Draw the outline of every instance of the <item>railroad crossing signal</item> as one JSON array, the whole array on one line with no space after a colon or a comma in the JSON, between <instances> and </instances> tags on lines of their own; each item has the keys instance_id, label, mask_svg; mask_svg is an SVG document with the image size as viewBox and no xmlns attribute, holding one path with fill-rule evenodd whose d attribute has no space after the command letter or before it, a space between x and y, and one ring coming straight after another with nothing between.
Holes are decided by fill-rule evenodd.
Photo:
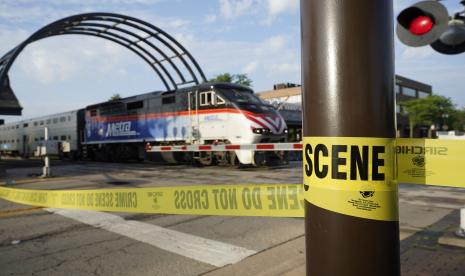
<instances>
[{"instance_id":1,"label":"railroad crossing signal","mask_svg":"<svg viewBox=\"0 0 465 276\"><path fill-rule=\"evenodd\" d=\"M465 19L464 12L457 13L450 17L445 6L436 1L429 0L417 3L403 10L397 17L397 23L396 30L398 38L405 44L409 46L416 47L425 46L429 44L435 50L440 53L450 55L465 52ZM465 1L460 2L465 5Z\"/></svg>"}]
</instances>

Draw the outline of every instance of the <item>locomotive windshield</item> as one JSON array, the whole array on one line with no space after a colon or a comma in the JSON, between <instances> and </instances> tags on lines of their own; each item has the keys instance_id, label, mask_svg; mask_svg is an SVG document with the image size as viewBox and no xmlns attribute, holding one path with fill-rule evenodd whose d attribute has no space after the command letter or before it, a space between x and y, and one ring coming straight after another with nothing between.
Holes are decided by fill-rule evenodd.
<instances>
[{"instance_id":1,"label":"locomotive windshield","mask_svg":"<svg viewBox=\"0 0 465 276\"><path fill-rule=\"evenodd\" d=\"M221 93L226 97L232 102L241 103L248 103L252 104L265 105L265 103L251 92L246 90L230 89L220 89Z\"/></svg>"},{"instance_id":2,"label":"locomotive windshield","mask_svg":"<svg viewBox=\"0 0 465 276\"><path fill-rule=\"evenodd\" d=\"M230 101L241 109L249 111L256 113L274 113L274 108L261 100L260 98L255 95L250 91L246 90L234 89L219 89L220 92Z\"/></svg>"}]
</instances>

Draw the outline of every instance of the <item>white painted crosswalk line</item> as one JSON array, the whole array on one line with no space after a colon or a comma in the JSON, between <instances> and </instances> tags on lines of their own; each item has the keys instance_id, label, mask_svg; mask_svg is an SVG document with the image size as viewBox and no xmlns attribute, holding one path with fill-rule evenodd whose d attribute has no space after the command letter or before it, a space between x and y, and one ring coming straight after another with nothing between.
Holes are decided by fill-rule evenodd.
<instances>
[{"instance_id":1,"label":"white painted crosswalk line","mask_svg":"<svg viewBox=\"0 0 465 276\"><path fill-rule=\"evenodd\" d=\"M60 209L46 208L47 211L99 228L128 237L135 240L146 243L167 251L174 253L205 263L218 267L236 263L247 257L257 253L255 251L225 243L196 236L168 229L151 224L135 221L125 220L117 215L101 212L81 210Z\"/></svg>"}]
</instances>

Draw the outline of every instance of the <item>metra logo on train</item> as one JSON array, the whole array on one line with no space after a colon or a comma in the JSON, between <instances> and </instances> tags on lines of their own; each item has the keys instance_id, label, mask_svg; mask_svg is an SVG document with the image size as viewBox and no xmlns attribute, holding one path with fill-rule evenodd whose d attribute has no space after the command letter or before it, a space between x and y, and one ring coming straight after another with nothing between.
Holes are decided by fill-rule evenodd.
<instances>
[{"instance_id":1,"label":"metra logo on train","mask_svg":"<svg viewBox=\"0 0 465 276\"><path fill-rule=\"evenodd\" d=\"M137 135L137 131L131 130L131 122L117 122L119 123L114 123L108 124L106 134L105 136L108 137L127 136L132 136Z\"/></svg>"},{"instance_id":2,"label":"metra logo on train","mask_svg":"<svg viewBox=\"0 0 465 276\"><path fill-rule=\"evenodd\" d=\"M147 144L154 146L186 145L279 143L287 141L287 125L283 118L275 108L263 101L248 87L227 83L205 83L172 91L156 91L129 97L90 105L78 110L31 119L0 126L0 152L31 157L43 139L43 131L46 126L52 140L69 145L66 151L62 150L61 154L76 158L85 158L100 161L142 160L148 158L160 158L170 163L187 162L199 162L203 165L223 164L238 165L255 165L272 164L275 160L286 162L286 155L281 152L262 152L239 150L232 152L216 152L204 153L195 156L191 153L174 153L168 152L154 157L144 151Z\"/></svg>"}]
</instances>

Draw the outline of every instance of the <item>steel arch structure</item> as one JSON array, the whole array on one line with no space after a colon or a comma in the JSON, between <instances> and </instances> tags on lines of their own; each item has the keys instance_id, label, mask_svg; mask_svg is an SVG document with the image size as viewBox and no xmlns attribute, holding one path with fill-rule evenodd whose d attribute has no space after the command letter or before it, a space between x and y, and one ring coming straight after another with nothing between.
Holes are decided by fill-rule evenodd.
<instances>
[{"instance_id":1,"label":"steel arch structure","mask_svg":"<svg viewBox=\"0 0 465 276\"><path fill-rule=\"evenodd\" d=\"M103 38L118 44L130 50L145 61L153 70L163 83L167 91L191 85L199 84L206 81L205 75L197 62L189 52L176 40L170 35L156 26L142 20L124 15L111 13L85 13L63 18L44 27L37 31L24 41L0 58L0 83L4 90L12 91L9 85L8 72L16 58L27 45L38 40L59 35L85 35Z\"/></svg>"}]
</instances>

